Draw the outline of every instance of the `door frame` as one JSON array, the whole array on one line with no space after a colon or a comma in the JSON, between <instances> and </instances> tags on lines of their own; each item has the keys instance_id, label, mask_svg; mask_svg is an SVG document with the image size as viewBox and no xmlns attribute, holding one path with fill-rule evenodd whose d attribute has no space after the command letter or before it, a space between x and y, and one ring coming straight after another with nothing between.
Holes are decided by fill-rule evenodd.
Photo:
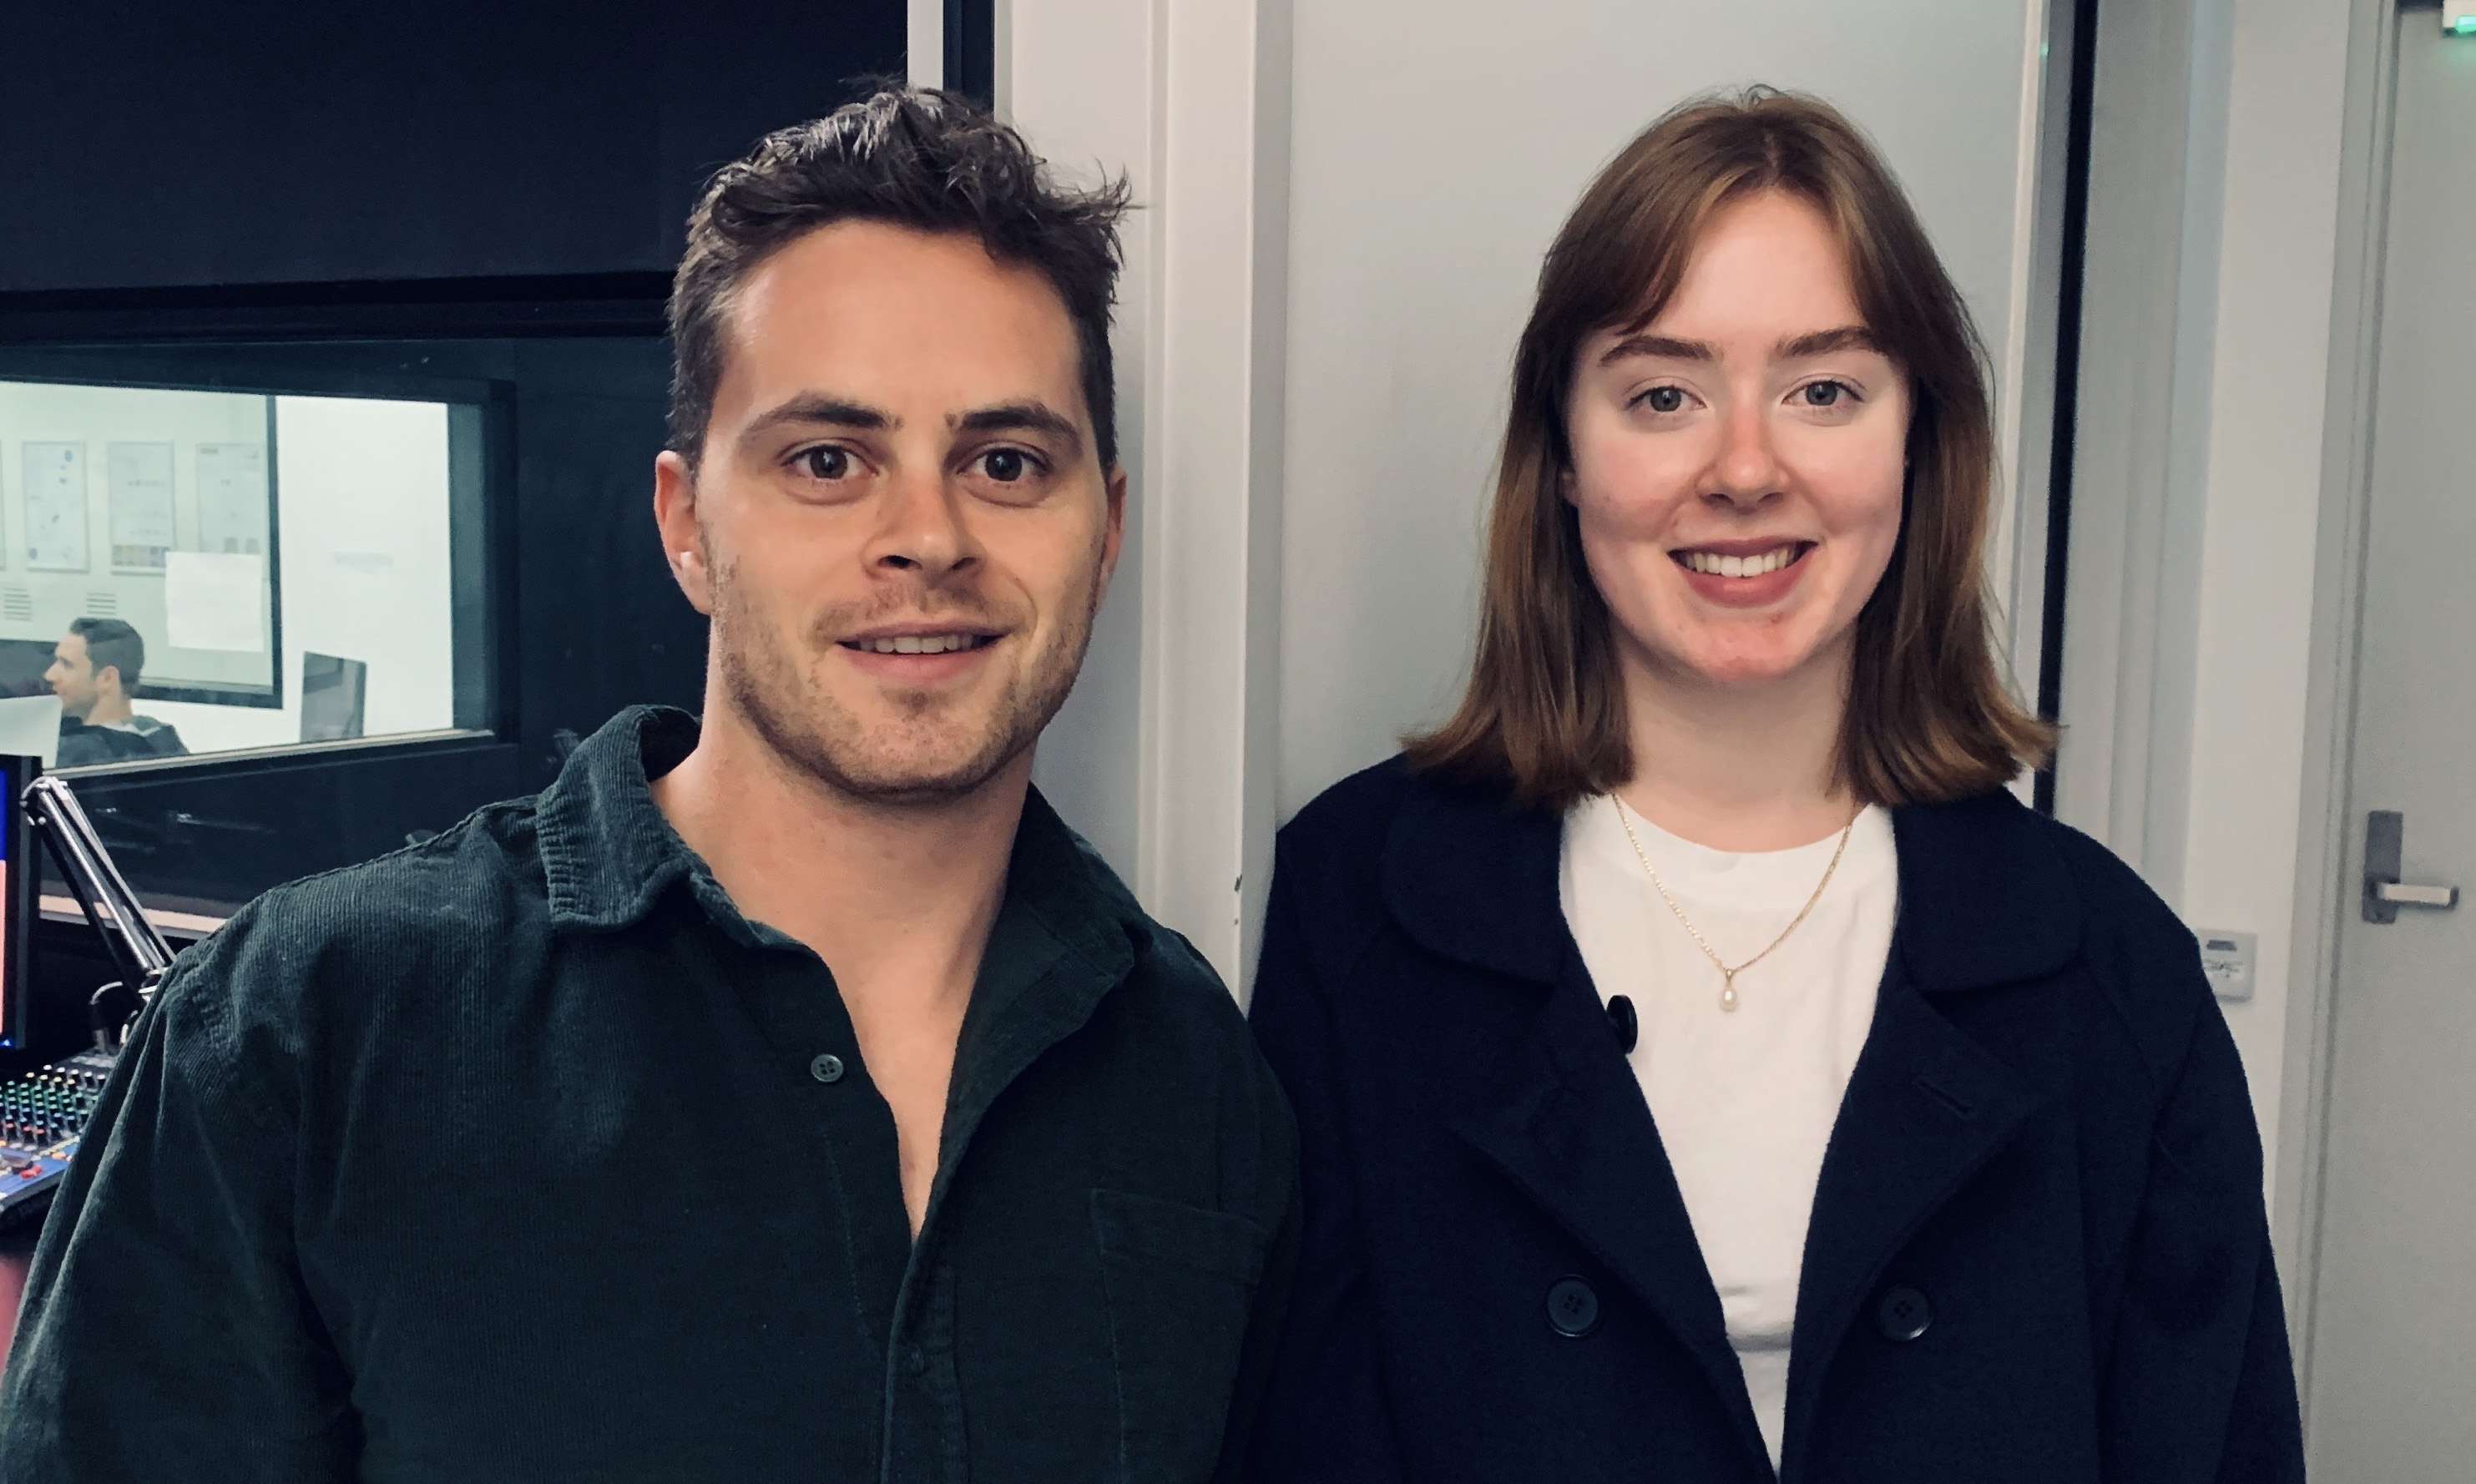
<instances>
[{"instance_id":1,"label":"door frame","mask_svg":"<svg viewBox=\"0 0 2476 1484\"><path fill-rule=\"evenodd\" d=\"M2290 1327L2299 1390L2309 1419L2315 1295L2322 1223L2339 942L2344 914L2358 900L2349 874L2357 859L2349 790L2357 700L2395 85L2397 25L2403 0L2350 0L2338 215L2314 579L2306 715L2290 948L2290 973L2272 1225L2274 1245L2284 1257Z\"/></svg>"}]
</instances>

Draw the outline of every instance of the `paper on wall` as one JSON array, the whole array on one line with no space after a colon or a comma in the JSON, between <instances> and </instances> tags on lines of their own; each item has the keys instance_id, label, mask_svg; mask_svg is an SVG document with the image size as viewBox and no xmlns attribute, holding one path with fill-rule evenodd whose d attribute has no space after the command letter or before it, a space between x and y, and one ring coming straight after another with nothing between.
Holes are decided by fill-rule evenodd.
<instances>
[{"instance_id":1,"label":"paper on wall","mask_svg":"<svg viewBox=\"0 0 2476 1484\"><path fill-rule=\"evenodd\" d=\"M264 558L256 555L173 551L166 556L164 604L168 646L173 648L260 654L265 651L263 621Z\"/></svg>"},{"instance_id":2,"label":"paper on wall","mask_svg":"<svg viewBox=\"0 0 2476 1484\"><path fill-rule=\"evenodd\" d=\"M166 555L176 542L173 487L174 445L167 442L111 442L107 451L107 479L111 561L114 571L151 573L162 571Z\"/></svg>"},{"instance_id":3,"label":"paper on wall","mask_svg":"<svg viewBox=\"0 0 2476 1484\"><path fill-rule=\"evenodd\" d=\"M199 528L198 547L208 553L264 555L269 504L264 448L260 444L199 444L197 452Z\"/></svg>"},{"instance_id":4,"label":"paper on wall","mask_svg":"<svg viewBox=\"0 0 2476 1484\"><path fill-rule=\"evenodd\" d=\"M87 485L82 443L29 441L22 445L23 482L22 493L29 567L36 570L81 572L87 569Z\"/></svg>"}]
</instances>

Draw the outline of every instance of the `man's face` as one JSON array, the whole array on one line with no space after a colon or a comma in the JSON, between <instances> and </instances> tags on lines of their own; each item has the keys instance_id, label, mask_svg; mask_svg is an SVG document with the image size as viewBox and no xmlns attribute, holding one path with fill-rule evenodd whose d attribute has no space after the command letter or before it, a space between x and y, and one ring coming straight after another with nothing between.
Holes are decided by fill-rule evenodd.
<instances>
[{"instance_id":1,"label":"man's face","mask_svg":"<svg viewBox=\"0 0 2476 1484\"><path fill-rule=\"evenodd\" d=\"M719 695L786 761L848 795L890 803L934 801L970 792L1029 748L1069 692L1121 540L1124 475L1099 466L1073 324L1059 296L1036 270L995 262L976 239L851 221L821 229L778 252L744 282L730 311L731 335L697 473L667 452L657 465L656 511L674 572L691 602L710 618Z\"/></svg>"},{"instance_id":2,"label":"man's face","mask_svg":"<svg viewBox=\"0 0 2476 1484\"><path fill-rule=\"evenodd\" d=\"M96 679L83 635L68 634L56 645L52 663L43 674L45 681L62 702L64 714L83 720L91 712L98 699Z\"/></svg>"}]
</instances>

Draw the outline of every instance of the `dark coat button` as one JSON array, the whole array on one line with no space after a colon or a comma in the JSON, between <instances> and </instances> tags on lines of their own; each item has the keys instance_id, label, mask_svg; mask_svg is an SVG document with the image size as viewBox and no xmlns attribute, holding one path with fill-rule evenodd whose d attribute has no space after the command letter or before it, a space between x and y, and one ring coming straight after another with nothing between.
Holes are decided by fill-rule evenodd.
<instances>
[{"instance_id":1,"label":"dark coat button","mask_svg":"<svg viewBox=\"0 0 2476 1484\"><path fill-rule=\"evenodd\" d=\"M830 1053L824 1053L815 1057L810 1064L809 1071L818 1081L829 1084L839 1081L844 1075L844 1064L839 1057Z\"/></svg>"},{"instance_id":2,"label":"dark coat button","mask_svg":"<svg viewBox=\"0 0 2476 1484\"><path fill-rule=\"evenodd\" d=\"M1621 1051L1629 1054L1637 1046L1639 1031L1639 1019L1630 999L1622 995L1616 995L1607 1002L1606 1011Z\"/></svg>"},{"instance_id":3,"label":"dark coat button","mask_svg":"<svg viewBox=\"0 0 2476 1484\"><path fill-rule=\"evenodd\" d=\"M1588 1283L1577 1277L1567 1277L1555 1283L1548 1292L1547 1308L1550 1324L1558 1333L1571 1338L1584 1337L1596 1328L1599 1314L1599 1302L1595 1292Z\"/></svg>"},{"instance_id":4,"label":"dark coat button","mask_svg":"<svg viewBox=\"0 0 2476 1484\"><path fill-rule=\"evenodd\" d=\"M1925 1333L1932 1322L1932 1310L1926 1296L1915 1287L1895 1286L1886 1291L1879 1301L1875 1316L1878 1329L1887 1340L1903 1343L1916 1340Z\"/></svg>"}]
</instances>

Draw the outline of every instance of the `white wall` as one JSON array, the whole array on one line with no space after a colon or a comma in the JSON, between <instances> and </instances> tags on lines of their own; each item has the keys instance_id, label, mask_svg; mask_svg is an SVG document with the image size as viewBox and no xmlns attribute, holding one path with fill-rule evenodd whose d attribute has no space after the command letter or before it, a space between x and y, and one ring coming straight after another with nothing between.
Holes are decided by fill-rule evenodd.
<instances>
[{"instance_id":1,"label":"white wall","mask_svg":"<svg viewBox=\"0 0 2476 1484\"><path fill-rule=\"evenodd\" d=\"M1288 428L1284 533L1279 808L1284 817L1341 776L1389 755L1401 730L1440 719L1456 694L1473 628L1480 537L1513 353L1544 249L1591 175L1668 106L1699 91L1760 82L1821 93L1871 133L1904 182L1988 338L2007 403L2015 386L2028 259L2023 201L2043 4L1836 3L1797 0L1752 9L1668 0L1571 0L1529 6L1427 0L1321 0L1299 7L1295 36Z\"/></svg>"},{"instance_id":2,"label":"white wall","mask_svg":"<svg viewBox=\"0 0 2476 1484\"><path fill-rule=\"evenodd\" d=\"M2188 922L2259 933L2255 999L2226 1006L2276 1168L2293 923L2323 432L2349 21L2348 7L2320 0L2245 0L2232 8L2232 63L2203 540L2198 574L2198 634L2187 843L2177 895Z\"/></svg>"}]
</instances>

